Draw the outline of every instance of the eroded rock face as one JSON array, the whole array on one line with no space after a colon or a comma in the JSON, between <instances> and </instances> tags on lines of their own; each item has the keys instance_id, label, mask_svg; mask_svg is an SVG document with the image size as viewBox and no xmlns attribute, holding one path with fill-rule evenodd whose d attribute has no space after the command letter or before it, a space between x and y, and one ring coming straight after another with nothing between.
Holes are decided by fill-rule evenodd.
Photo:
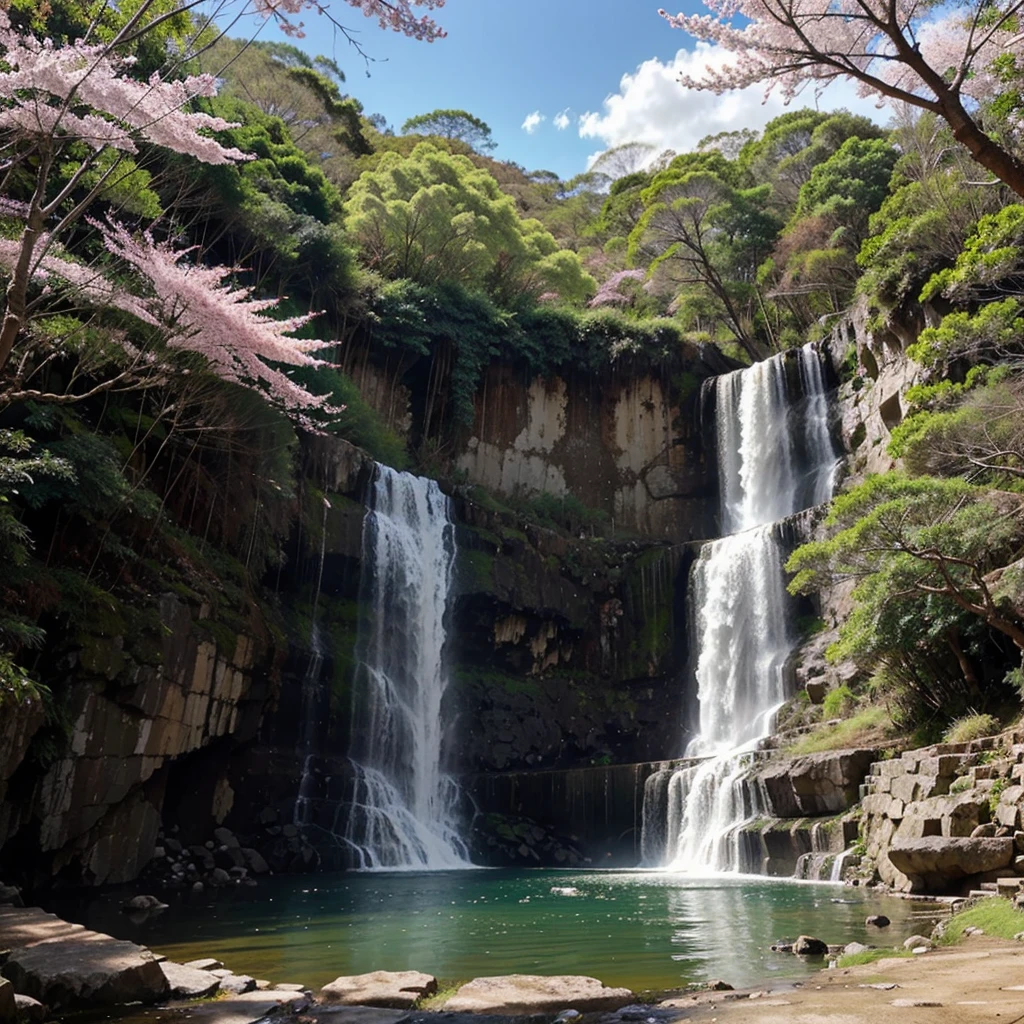
<instances>
[{"instance_id":1,"label":"eroded rock face","mask_svg":"<svg viewBox=\"0 0 1024 1024\"><path fill-rule=\"evenodd\" d=\"M852 807L859 797L859 787L877 756L877 751L866 749L855 749L807 755L798 758L773 761L757 773L764 785L773 815L782 818L795 818L839 813Z\"/></svg>"},{"instance_id":2,"label":"eroded rock face","mask_svg":"<svg viewBox=\"0 0 1024 1024\"><path fill-rule=\"evenodd\" d=\"M634 998L633 993L623 988L609 988L597 979L583 976L557 976L510 975L478 978L462 986L443 1008L448 1012L481 1012L499 1014L529 1014L555 1011L571 1008L583 1013L597 1011L612 1011L629 1004Z\"/></svg>"},{"instance_id":3,"label":"eroded rock face","mask_svg":"<svg viewBox=\"0 0 1024 1024\"><path fill-rule=\"evenodd\" d=\"M930 836L917 839L896 839L889 848L888 855L892 864L912 880L912 891L940 891L954 880L1009 866L1014 856L1014 843L1012 837L984 838Z\"/></svg>"},{"instance_id":4,"label":"eroded rock face","mask_svg":"<svg viewBox=\"0 0 1024 1024\"><path fill-rule=\"evenodd\" d=\"M83 931L70 938L52 939L13 951L4 966L4 973L18 992L31 996L54 1009L97 1007L132 1002L152 1003L169 994L169 984L155 956L149 951L132 943L94 932Z\"/></svg>"},{"instance_id":5,"label":"eroded rock face","mask_svg":"<svg viewBox=\"0 0 1024 1024\"><path fill-rule=\"evenodd\" d=\"M396 1009L410 1009L422 997L434 994L437 990L437 979L429 975L413 971L397 972L378 971L356 976L342 976L322 988L320 995L323 1002L353 1006L367 1006Z\"/></svg>"}]
</instances>

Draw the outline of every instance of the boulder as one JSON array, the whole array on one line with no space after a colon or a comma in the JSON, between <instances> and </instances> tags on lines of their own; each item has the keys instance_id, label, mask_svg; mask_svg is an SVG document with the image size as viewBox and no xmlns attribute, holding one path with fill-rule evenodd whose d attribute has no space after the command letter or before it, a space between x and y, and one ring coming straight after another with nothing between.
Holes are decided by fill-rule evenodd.
<instances>
[{"instance_id":1,"label":"boulder","mask_svg":"<svg viewBox=\"0 0 1024 1024\"><path fill-rule=\"evenodd\" d=\"M46 1006L37 1000L27 995L15 994L15 1002L18 1020L23 1024L42 1024L48 1018L48 1010ZM0 1020L4 1019L2 1013L0 1013Z\"/></svg>"},{"instance_id":2,"label":"boulder","mask_svg":"<svg viewBox=\"0 0 1024 1024\"><path fill-rule=\"evenodd\" d=\"M877 915L870 915L865 920L865 925L867 926L879 928L887 928L891 923L890 919L885 915L879 914Z\"/></svg>"},{"instance_id":3,"label":"boulder","mask_svg":"<svg viewBox=\"0 0 1024 1024\"><path fill-rule=\"evenodd\" d=\"M876 750L854 749L813 754L791 759L774 760L756 772L768 797L770 814L780 818L795 818L836 814L852 807L859 798L859 788L877 755Z\"/></svg>"},{"instance_id":4,"label":"boulder","mask_svg":"<svg viewBox=\"0 0 1024 1024\"><path fill-rule=\"evenodd\" d=\"M857 942L853 942L846 945L843 949L843 955L853 955L868 951L875 948L871 946Z\"/></svg>"},{"instance_id":5,"label":"boulder","mask_svg":"<svg viewBox=\"0 0 1024 1024\"><path fill-rule=\"evenodd\" d=\"M56 938L13 950L4 967L4 972L19 992L34 997L55 1010L73 1009L132 1002L152 1003L168 995L169 986L159 963L151 952L130 942L114 939L107 935L83 930L70 938Z\"/></svg>"},{"instance_id":6,"label":"boulder","mask_svg":"<svg viewBox=\"0 0 1024 1024\"><path fill-rule=\"evenodd\" d=\"M0 1021L3 1024L11 1024L17 1019L17 1007L14 988L13 984L4 978L0 978Z\"/></svg>"},{"instance_id":7,"label":"boulder","mask_svg":"<svg viewBox=\"0 0 1024 1024\"><path fill-rule=\"evenodd\" d=\"M935 945L931 938L916 934L907 938L903 943L903 948L913 950L919 948L932 949Z\"/></svg>"},{"instance_id":8,"label":"boulder","mask_svg":"<svg viewBox=\"0 0 1024 1024\"><path fill-rule=\"evenodd\" d=\"M399 972L378 971L356 976L342 976L322 988L320 995L324 1002L345 1005L357 1005L397 1009L410 1009L422 997L434 994L437 990L437 979L421 972L409 971Z\"/></svg>"},{"instance_id":9,"label":"boulder","mask_svg":"<svg viewBox=\"0 0 1024 1024\"><path fill-rule=\"evenodd\" d=\"M163 961L159 964L170 988L170 997L177 999L197 999L213 995L220 987L221 983L219 979L207 971L169 961Z\"/></svg>"},{"instance_id":10,"label":"boulder","mask_svg":"<svg viewBox=\"0 0 1024 1024\"><path fill-rule=\"evenodd\" d=\"M824 955L828 953L828 944L821 940L815 937L804 935L800 935L793 945L793 953L797 955L811 956Z\"/></svg>"},{"instance_id":11,"label":"boulder","mask_svg":"<svg viewBox=\"0 0 1024 1024\"><path fill-rule=\"evenodd\" d=\"M164 903L154 896L150 895L138 895L123 903L122 910L126 912L147 912L166 909L168 905Z\"/></svg>"},{"instance_id":12,"label":"boulder","mask_svg":"<svg viewBox=\"0 0 1024 1024\"><path fill-rule=\"evenodd\" d=\"M966 877L1007 867L1011 864L1014 854L1014 842L1012 837L991 837L983 838L930 836L916 839L901 839L898 835L888 850L889 860L895 868L909 877L913 891L939 891Z\"/></svg>"},{"instance_id":13,"label":"boulder","mask_svg":"<svg viewBox=\"0 0 1024 1024\"><path fill-rule=\"evenodd\" d=\"M219 983L220 991L230 993L235 995L239 995L251 992L257 990L256 980L251 976L228 973L227 975L219 979ZM213 978L212 972L202 972Z\"/></svg>"},{"instance_id":14,"label":"boulder","mask_svg":"<svg viewBox=\"0 0 1024 1024\"><path fill-rule=\"evenodd\" d=\"M242 848L241 852L244 858L246 867L254 874L263 874L269 872L270 868L267 862L259 852L251 848Z\"/></svg>"},{"instance_id":15,"label":"boulder","mask_svg":"<svg viewBox=\"0 0 1024 1024\"><path fill-rule=\"evenodd\" d=\"M570 1006L583 1013L597 1011L614 1011L634 1001L634 995L627 989L606 987L597 979L580 976L509 975L478 978L460 987L444 1006L445 1012L480 1012L496 1014L534 1014L556 1012Z\"/></svg>"},{"instance_id":16,"label":"boulder","mask_svg":"<svg viewBox=\"0 0 1024 1024\"><path fill-rule=\"evenodd\" d=\"M24 905L20 890L15 886L10 886L0 883L0 905L7 905L17 907L23 907Z\"/></svg>"}]
</instances>

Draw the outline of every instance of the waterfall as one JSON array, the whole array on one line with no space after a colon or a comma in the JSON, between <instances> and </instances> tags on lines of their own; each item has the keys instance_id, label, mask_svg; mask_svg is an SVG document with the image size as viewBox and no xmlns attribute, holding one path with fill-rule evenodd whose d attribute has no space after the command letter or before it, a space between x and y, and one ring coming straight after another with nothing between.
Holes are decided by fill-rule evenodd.
<instances>
[{"instance_id":1,"label":"waterfall","mask_svg":"<svg viewBox=\"0 0 1024 1024\"><path fill-rule=\"evenodd\" d=\"M810 344L793 354L785 353L705 383L714 404L723 538L703 544L690 576L691 628L694 638L699 725L685 756L706 758L700 765L682 768L672 777L662 799L665 804L664 862L677 869L726 871L759 870L759 851L745 849L740 839L742 824L762 815L767 802L749 776L751 752L772 729L775 713L789 693L787 664L796 642L782 567L785 559L779 520L827 499L831 493L837 461L829 424L829 404L820 352Z\"/></svg>"},{"instance_id":2,"label":"waterfall","mask_svg":"<svg viewBox=\"0 0 1024 1024\"><path fill-rule=\"evenodd\" d=\"M469 866L466 848L459 834L457 808L460 793L454 781L442 772L442 703L447 681L442 659L446 639L445 616L455 557L454 531L447 500L434 481L378 466L363 530L363 589L366 614L361 618L357 642L357 666L353 697L353 739L351 757L355 771L352 806L345 836L361 868L441 869Z\"/></svg>"}]
</instances>

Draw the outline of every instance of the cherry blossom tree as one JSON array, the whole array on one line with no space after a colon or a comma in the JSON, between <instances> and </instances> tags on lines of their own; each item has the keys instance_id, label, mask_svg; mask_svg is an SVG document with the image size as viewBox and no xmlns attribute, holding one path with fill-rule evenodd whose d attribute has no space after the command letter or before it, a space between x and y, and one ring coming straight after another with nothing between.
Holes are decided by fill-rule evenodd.
<instances>
[{"instance_id":1,"label":"cherry blossom tree","mask_svg":"<svg viewBox=\"0 0 1024 1024\"><path fill-rule=\"evenodd\" d=\"M1012 151L988 135L978 120L978 103L994 97L1001 89L1000 73L1004 60L1024 57L1024 34L1019 29L1024 0L978 0L951 6L915 0L704 0L712 14L695 15L659 13L673 26L724 49L732 57L725 65L681 79L683 86L720 92L766 81L769 90L777 86L788 101L810 84L817 89L842 76L858 82L863 94L873 94L933 112L948 122L956 139L968 149L975 160L1019 194L1024 196L1024 164ZM735 17L746 23L741 29L732 26Z\"/></svg>"},{"instance_id":2,"label":"cherry blossom tree","mask_svg":"<svg viewBox=\"0 0 1024 1024\"><path fill-rule=\"evenodd\" d=\"M14 29L6 12L0 8L0 142L3 154L1 187L18 180L29 200L3 199L0 216L21 224L17 239L0 241L0 266L8 280L0 330L0 375L7 378L1 391L8 401L17 394L25 360L17 361L12 375L11 358L33 315L46 307L56 290L95 306L112 306L162 330L168 348L186 348L204 355L211 370L224 378L253 388L298 417L327 406L266 362L317 366L312 353L326 344L286 337L309 319L282 321L263 315L273 303L221 283L238 268L209 268L181 263L192 251L180 252L146 234L136 239L120 224L92 224L101 232L109 257L134 269L139 296L108 280L105 267L84 265L64 249L107 185L128 168L140 145L162 148L213 165L249 160L249 154L221 144L210 134L236 126L220 118L189 109L195 100L216 95L216 82L212 75L132 77L131 45L146 33L200 5L198 0L172 4L142 0L130 11L112 39L81 39L64 46ZM382 26L430 42L444 33L429 17L415 17L413 7L439 8L445 0L343 0ZM236 10L275 19L290 33L302 34L294 17L309 9L329 16L328 4L307 0L243 0ZM195 46L210 45L205 23L196 23Z\"/></svg>"}]
</instances>

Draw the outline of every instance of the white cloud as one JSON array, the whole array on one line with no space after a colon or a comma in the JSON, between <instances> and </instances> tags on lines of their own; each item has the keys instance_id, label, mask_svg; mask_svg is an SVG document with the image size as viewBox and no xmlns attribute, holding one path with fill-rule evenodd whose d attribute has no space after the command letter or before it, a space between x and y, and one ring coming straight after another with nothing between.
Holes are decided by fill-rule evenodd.
<instances>
[{"instance_id":1,"label":"white cloud","mask_svg":"<svg viewBox=\"0 0 1024 1024\"><path fill-rule=\"evenodd\" d=\"M774 92L764 103L764 85L756 85L719 96L711 92L686 89L678 81L680 74L699 75L709 64L720 68L732 58L725 50L699 41L693 51L680 49L671 63L656 58L643 62L634 72L623 75L617 92L606 97L599 112L588 111L579 118L580 137L599 139L607 149L634 140L654 145L656 154L668 149L683 152L692 150L703 136L747 127L758 129L788 109ZM888 116L876 108L875 100L858 97L854 83L842 80L828 86L816 103L814 93L810 90L791 104L792 109L805 105L827 110L845 108L884 122Z\"/></svg>"},{"instance_id":2,"label":"white cloud","mask_svg":"<svg viewBox=\"0 0 1024 1024\"><path fill-rule=\"evenodd\" d=\"M526 133L532 135L542 122L546 121L546 116L536 110L527 115L522 124L521 127Z\"/></svg>"},{"instance_id":3,"label":"white cloud","mask_svg":"<svg viewBox=\"0 0 1024 1024\"><path fill-rule=\"evenodd\" d=\"M571 123L570 108L565 108L551 119L554 126L557 130L562 131L568 128Z\"/></svg>"}]
</instances>

